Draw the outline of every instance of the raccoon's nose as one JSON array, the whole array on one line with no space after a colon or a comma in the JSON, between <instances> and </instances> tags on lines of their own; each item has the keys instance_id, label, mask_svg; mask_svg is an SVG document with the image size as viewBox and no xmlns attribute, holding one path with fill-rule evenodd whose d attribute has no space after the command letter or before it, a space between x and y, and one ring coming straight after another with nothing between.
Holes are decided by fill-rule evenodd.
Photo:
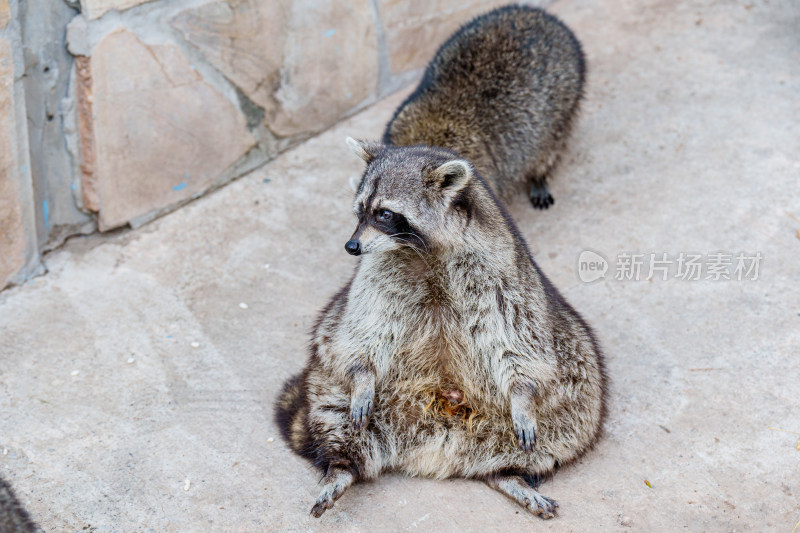
<instances>
[{"instance_id":1,"label":"raccoon's nose","mask_svg":"<svg viewBox=\"0 0 800 533\"><path fill-rule=\"evenodd\" d=\"M355 239L350 239L345 245L345 249L348 253L352 255L357 256L361 254L361 245L360 241Z\"/></svg>"}]
</instances>

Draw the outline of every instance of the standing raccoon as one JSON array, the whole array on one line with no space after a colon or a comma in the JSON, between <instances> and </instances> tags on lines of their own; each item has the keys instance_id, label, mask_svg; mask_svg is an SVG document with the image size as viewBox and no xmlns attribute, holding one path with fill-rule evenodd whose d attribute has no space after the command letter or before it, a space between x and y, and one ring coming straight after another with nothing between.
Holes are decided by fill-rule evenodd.
<instances>
[{"instance_id":1,"label":"standing raccoon","mask_svg":"<svg viewBox=\"0 0 800 533\"><path fill-rule=\"evenodd\" d=\"M583 93L585 62L580 43L570 30L555 17L537 8L513 5L500 8L478 17L461 28L443 44L427 67L420 85L397 110L387 127L383 139L384 143L407 146L420 144L447 148L470 160L501 196L506 198L523 183L529 186L529 196L534 207L544 209L555 203L546 185L546 178L558 159L571 128Z\"/></svg>"},{"instance_id":2,"label":"standing raccoon","mask_svg":"<svg viewBox=\"0 0 800 533\"><path fill-rule=\"evenodd\" d=\"M385 470L435 478L463 477L482 480L544 518L552 517L558 504L535 490L541 478L584 453L597 440L603 416L605 383L602 356L591 329L535 265L524 242L489 186L467 161L447 149L418 146L400 147L347 140L367 165L353 204L358 226L345 248L351 255L362 255L353 278L326 306L313 329L309 359L303 372L286 383L276 405L276 419L290 448L316 465L324 475L322 491L311 512L318 517L356 480L376 478Z\"/></svg>"}]
</instances>

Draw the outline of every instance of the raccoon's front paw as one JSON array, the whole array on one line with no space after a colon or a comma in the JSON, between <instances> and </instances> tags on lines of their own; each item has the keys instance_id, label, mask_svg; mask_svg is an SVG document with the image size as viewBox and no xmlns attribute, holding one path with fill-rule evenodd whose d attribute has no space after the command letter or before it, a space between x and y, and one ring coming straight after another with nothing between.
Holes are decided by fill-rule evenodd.
<instances>
[{"instance_id":1,"label":"raccoon's front paw","mask_svg":"<svg viewBox=\"0 0 800 533\"><path fill-rule=\"evenodd\" d=\"M523 412L512 413L512 419L518 444L521 449L528 452L533 451L537 442L537 425L534 417L528 415Z\"/></svg>"},{"instance_id":2,"label":"raccoon's front paw","mask_svg":"<svg viewBox=\"0 0 800 533\"><path fill-rule=\"evenodd\" d=\"M366 426L374 410L374 392L370 390L358 396L353 397L351 404L351 423L354 429L358 430Z\"/></svg>"}]
</instances>

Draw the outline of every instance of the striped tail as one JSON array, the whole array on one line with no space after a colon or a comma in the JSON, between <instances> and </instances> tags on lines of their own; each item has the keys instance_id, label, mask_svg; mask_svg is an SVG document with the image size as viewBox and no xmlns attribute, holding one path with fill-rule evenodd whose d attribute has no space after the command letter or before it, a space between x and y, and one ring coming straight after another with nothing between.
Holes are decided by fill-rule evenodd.
<instances>
[{"instance_id":1,"label":"striped tail","mask_svg":"<svg viewBox=\"0 0 800 533\"><path fill-rule=\"evenodd\" d=\"M280 429L283 438L293 451L304 457L308 456L308 448L309 438L306 421L308 406L307 396L305 388L305 375L303 373L294 376L286 381L281 392L278 397L275 409L275 420Z\"/></svg>"}]
</instances>

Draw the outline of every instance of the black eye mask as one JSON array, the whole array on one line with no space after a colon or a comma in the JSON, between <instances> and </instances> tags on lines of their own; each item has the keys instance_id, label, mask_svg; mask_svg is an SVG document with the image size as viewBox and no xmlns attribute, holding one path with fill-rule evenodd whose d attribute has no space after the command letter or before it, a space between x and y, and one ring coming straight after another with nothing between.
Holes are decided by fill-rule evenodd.
<instances>
[{"instance_id":1,"label":"black eye mask","mask_svg":"<svg viewBox=\"0 0 800 533\"><path fill-rule=\"evenodd\" d=\"M424 251L427 250L427 244L422 234L413 227L404 216L398 213L393 213L389 220L380 220L378 217L380 213L387 210L380 209L373 213L371 222L374 227L402 244L409 245Z\"/></svg>"}]
</instances>

